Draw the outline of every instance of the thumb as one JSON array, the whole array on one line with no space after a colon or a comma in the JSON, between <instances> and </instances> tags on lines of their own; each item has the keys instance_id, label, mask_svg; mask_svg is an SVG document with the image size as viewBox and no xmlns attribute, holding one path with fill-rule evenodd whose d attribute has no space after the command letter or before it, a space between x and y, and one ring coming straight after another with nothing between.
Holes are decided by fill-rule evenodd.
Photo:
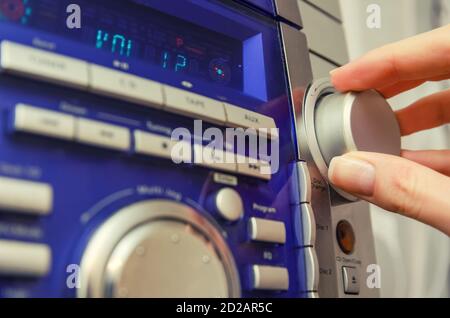
<instances>
[{"instance_id":1,"label":"thumb","mask_svg":"<svg viewBox=\"0 0 450 318\"><path fill-rule=\"evenodd\" d=\"M428 168L402 158L388 155L363 152L353 152L343 156L334 158L330 164L329 173L330 182L335 186L345 191L390 211L395 212L422 222L434 227L450 236L450 179Z\"/></svg>"}]
</instances>

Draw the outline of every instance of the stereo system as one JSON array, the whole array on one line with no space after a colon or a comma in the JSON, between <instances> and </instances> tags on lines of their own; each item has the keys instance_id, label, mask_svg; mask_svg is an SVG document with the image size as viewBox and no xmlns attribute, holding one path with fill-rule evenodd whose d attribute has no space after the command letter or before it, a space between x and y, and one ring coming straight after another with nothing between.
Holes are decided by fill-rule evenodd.
<instances>
[{"instance_id":1,"label":"stereo system","mask_svg":"<svg viewBox=\"0 0 450 318\"><path fill-rule=\"evenodd\" d=\"M375 92L344 95L336 94L327 80L313 83L308 47L297 1L147 0L112 1L100 0L77 0L81 15L81 27L69 28L66 10L73 0L0 0L0 107L1 111L0 158L0 297L337 297L378 296L378 291L365 286L367 265L376 263L369 215L355 198L329 186L325 174L331 157L355 149L383 151L396 154L399 150L398 127L387 103ZM276 146L278 165L273 169L273 156L256 154L247 148L224 144L222 149L211 151L206 146L211 140L196 128L201 119L203 128L223 132L234 127L244 140L253 138L244 129L267 131L258 135L260 145ZM181 145L172 135L179 129L192 137L181 142L183 151L173 151ZM241 159L224 162L217 159L226 157Z\"/></svg>"}]
</instances>

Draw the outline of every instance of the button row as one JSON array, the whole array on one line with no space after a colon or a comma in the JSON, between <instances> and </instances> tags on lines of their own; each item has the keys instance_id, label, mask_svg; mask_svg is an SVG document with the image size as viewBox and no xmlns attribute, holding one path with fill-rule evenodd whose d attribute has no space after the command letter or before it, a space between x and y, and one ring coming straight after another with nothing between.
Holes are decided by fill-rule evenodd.
<instances>
[{"instance_id":1,"label":"button row","mask_svg":"<svg viewBox=\"0 0 450 318\"><path fill-rule=\"evenodd\" d=\"M161 84L141 77L93 64L77 59L12 42L3 40L0 45L1 52L0 57L1 70L19 75L69 86L87 89L95 93L139 104L205 120L215 123L222 124L232 127L267 129L269 137L278 138L277 128L273 118L232 105L180 89Z\"/></svg>"},{"instance_id":2,"label":"button row","mask_svg":"<svg viewBox=\"0 0 450 318\"><path fill-rule=\"evenodd\" d=\"M299 264L301 267L306 269L306 290L304 291L316 296L319 283L319 267L317 255L315 250L316 236L316 223L313 208L311 204L312 200L312 186L310 173L306 162L297 162L295 169L296 176L295 181L298 187L293 187L300 193L294 194L294 196L300 198L294 202L294 214L293 218L294 226L294 231L296 240L296 244L299 248L298 252ZM303 260L305 265L303 267Z\"/></svg>"},{"instance_id":3,"label":"button row","mask_svg":"<svg viewBox=\"0 0 450 318\"><path fill-rule=\"evenodd\" d=\"M127 151L131 149L131 134L128 128L83 118L79 118L71 115L23 104L18 104L15 109L14 118L14 129L18 131L67 140L74 140L86 144L121 151ZM267 162L249 159L245 157L199 145L194 145L194 163L211 168L267 180L271 180L270 166ZM169 138L137 130L134 132L135 146L135 152L139 154L154 156L170 159L177 163L190 162L192 158L192 149L190 143L174 141Z\"/></svg>"},{"instance_id":4,"label":"button row","mask_svg":"<svg viewBox=\"0 0 450 318\"><path fill-rule=\"evenodd\" d=\"M51 262L51 253L50 249L47 245L12 241L0 240L0 274L5 275L35 277L42 277L49 273Z\"/></svg>"}]
</instances>

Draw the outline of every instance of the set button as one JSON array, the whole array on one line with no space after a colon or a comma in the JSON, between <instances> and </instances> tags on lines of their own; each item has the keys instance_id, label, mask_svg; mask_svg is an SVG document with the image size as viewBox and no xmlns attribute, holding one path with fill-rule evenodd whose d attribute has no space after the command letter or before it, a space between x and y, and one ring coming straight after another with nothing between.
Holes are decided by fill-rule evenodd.
<instances>
[{"instance_id":1,"label":"set button","mask_svg":"<svg viewBox=\"0 0 450 318\"><path fill-rule=\"evenodd\" d=\"M238 192L231 188L224 188L217 192L214 196L214 204L216 212L225 220L231 222L237 222L243 217L244 213L244 207L242 199Z\"/></svg>"}]
</instances>

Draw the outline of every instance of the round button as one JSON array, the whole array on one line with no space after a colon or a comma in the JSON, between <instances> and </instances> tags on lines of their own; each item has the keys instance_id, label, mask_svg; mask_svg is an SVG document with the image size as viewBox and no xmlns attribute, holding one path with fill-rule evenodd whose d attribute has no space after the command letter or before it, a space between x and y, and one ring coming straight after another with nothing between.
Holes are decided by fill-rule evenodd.
<instances>
[{"instance_id":1,"label":"round button","mask_svg":"<svg viewBox=\"0 0 450 318\"><path fill-rule=\"evenodd\" d=\"M242 199L238 192L233 189L229 188L225 188L216 193L214 201L216 210L219 215L227 221L234 222L239 221L243 217L244 213L244 208Z\"/></svg>"},{"instance_id":2,"label":"round button","mask_svg":"<svg viewBox=\"0 0 450 318\"><path fill-rule=\"evenodd\" d=\"M338 243L341 249L344 253L348 255L354 252L355 244L356 240L354 231L352 225L347 221L343 220L338 223L336 230L336 235Z\"/></svg>"}]
</instances>

